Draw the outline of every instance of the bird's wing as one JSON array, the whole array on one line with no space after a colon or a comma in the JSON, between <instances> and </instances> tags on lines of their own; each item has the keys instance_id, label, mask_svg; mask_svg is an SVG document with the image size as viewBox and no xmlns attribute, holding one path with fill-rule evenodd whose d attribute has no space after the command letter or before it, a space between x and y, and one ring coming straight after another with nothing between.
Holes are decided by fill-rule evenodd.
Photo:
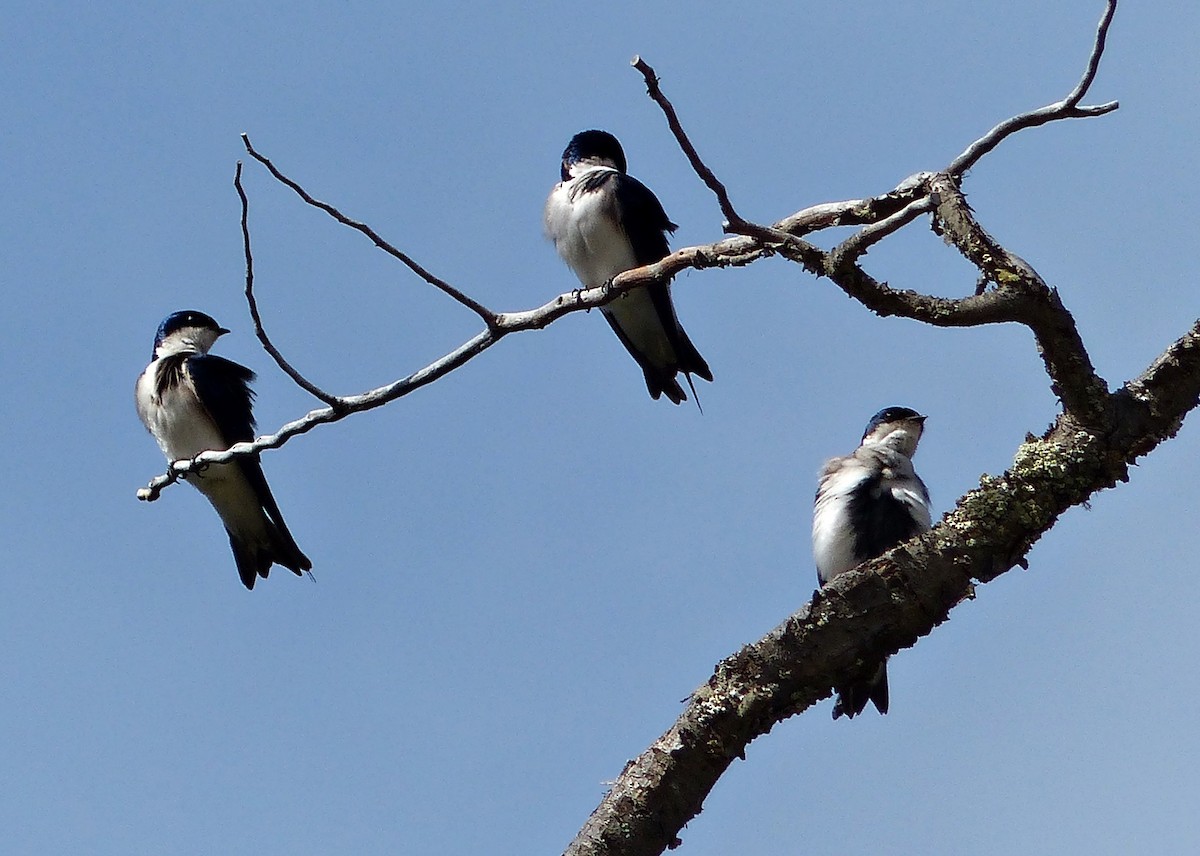
<instances>
[{"instance_id":1,"label":"bird's wing","mask_svg":"<svg viewBox=\"0 0 1200 856\"><path fill-rule=\"evenodd\" d=\"M932 525L932 516L931 503L927 488L921 479L914 473L911 477L896 481L891 488L892 496L906 507L911 515L919 532L927 531Z\"/></svg>"},{"instance_id":2,"label":"bird's wing","mask_svg":"<svg viewBox=\"0 0 1200 856\"><path fill-rule=\"evenodd\" d=\"M652 191L635 178L617 173L609 173L611 181L616 181L614 191L621 221L632 246L639 265L651 264L664 258L670 252L666 233L673 233L678 227L669 220L659 200Z\"/></svg>"},{"instance_id":3,"label":"bird's wing","mask_svg":"<svg viewBox=\"0 0 1200 856\"><path fill-rule=\"evenodd\" d=\"M615 195L621 222L639 265L653 264L670 254L667 233L672 233L678 228L667 216L661 203L652 191L636 179L623 174L611 174L616 182ZM696 374L709 381L713 379L711 371L682 328L678 320L667 282L645 286L659 319L676 356L677 368L682 371Z\"/></svg>"},{"instance_id":4,"label":"bird's wing","mask_svg":"<svg viewBox=\"0 0 1200 856\"><path fill-rule=\"evenodd\" d=\"M228 444L253 441L255 433L255 422L252 411L254 393L250 386L255 376L253 371L229 360L213 355L194 355L187 360L187 371L197 397ZM271 562L278 562L298 574L312 567L311 561L301 552L289 530L262 471L259 455L237 457L234 462L249 484L274 528L273 550L264 568L257 564L244 566L239 558L239 572L248 588L252 588L255 572L266 578ZM239 555L238 546L234 544L235 556Z\"/></svg>"},{"instance_id":5,"label":"bird's wing","mask_svg":"<svg viewBox=\"0 0 1200 856\"><path fill-rule=\"evenodd\" d=\"M857 553L864 558L873 558L930 527L930 513L928 500L921 497L924 488L915 475L899 479L886 477L881 470L872 470L871 477L860 484L851 500L850 515L854 523Z\"/></svg>"},{"instance_id":6,"label":"bird's wing","mask_svg":"<svg viewBox=\"0 0 1200 856\"><path fill-rule=\"evenodd\" d=\"M856 534L850 513L853 501L861 486L870 480L869 469L852 456L830 459L822 469L814 504L813 525L813 555L819 581L823 585L838 574L858 564L864 558L857 552Z\"/></svg>"},{"instance_id":7,"label":"bird's wing","mask_svg":"<svg viewBox=\"0 0 1200 856\"><path fill-rule=\"evenodd\" d=\"M217 355L191 355L186 362L187 373L196 395L228 445L253 441L255 434L255 422L252 411L254 393L249 384L256 377L252 370ZM254 490L270 517L278 523L282 518L262 471L259 455L236 457L235 462Z\"/></svg>"},{"instance_id":8,"label":"bird's wing","mask_svg":"<svg viewBox=\"0 0 1200 856\"><path fill-rule=\"evenodd\" d=\"M255 379L254 371L216 355L190 355L186 361L187 373L198 399L205 408L225 440L231 444L250 441L254 439L255 421L252 412L254 394L249 384Z\"/></svg>"}]
</instances>

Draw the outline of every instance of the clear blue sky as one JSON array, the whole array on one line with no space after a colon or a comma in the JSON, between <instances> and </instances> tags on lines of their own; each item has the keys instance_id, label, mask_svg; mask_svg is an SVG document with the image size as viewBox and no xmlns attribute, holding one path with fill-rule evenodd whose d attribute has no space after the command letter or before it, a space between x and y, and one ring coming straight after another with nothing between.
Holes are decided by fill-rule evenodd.
<instances>
[{"instance_id":1,"label":"clear blue sky","mask_svg":"<svg viewBox=\"0 0 1200 856\"><path fill-rule=\"evenodd\" d=\"M717 240L720 217L627 62L637 52L655 66L694 140L746 216L767 222L813 203L885 192L914 171L939 168L1000 119L1062 97L1079 78L1101 2L908 3L462 4L40 4L6 14L0 147L5 310L0 319L7 402L0 446L5 573L0 578L0 821L6 852L117 854L558 854L626 763L669 725L717 660L771 629L811 595L810 512L816 472L825 458L851 449L874 410L899 403L930 415L918 462L939 515L1057 413L1029 335L1016 327L951 332L872 316L831 287L782 262L682 276L674 288L681 319L717 377L700 388L705 413L648 399L638 370L595 312L509 339L451 377L390 407L312 432L263 460L295 538L315 562L316 583L279 571L250 594L240 586L218 517L196 491L179 485L148 506L134 492L165 465L135 416L131 394L160 318L178 308L201 308L232 329L218 352L259 370L259 425L270 431L316 405L275 369L256 343L241 294L244 272L232 179L242 131L315 194L367 221L438 274L499 310L529 309L575 283L541 233L540 212L568 137L586 127L611 129L680 228L675 246ZM684 853L1194 853L1200 846L1197 794L1197 428L1194 418L1121 487L1070 513L1030 554L1030 571L1005 575L892 665L892 714L832 723L827 702L750 746L683 834ZM1117 114L1025 132L977 165L965 187L985 227L1059 288L1110 383L1132 377L1196 318L1198 5L1130 3L1118 12L1092 101L1121 100ZM260 302L277 344L319 385L350 394L409 373L475 333L475 319L248 164ZM959 296L973 289L975 273L922 224L870 252L867 269L895 285Z\"/></svg>"}]
</instances>

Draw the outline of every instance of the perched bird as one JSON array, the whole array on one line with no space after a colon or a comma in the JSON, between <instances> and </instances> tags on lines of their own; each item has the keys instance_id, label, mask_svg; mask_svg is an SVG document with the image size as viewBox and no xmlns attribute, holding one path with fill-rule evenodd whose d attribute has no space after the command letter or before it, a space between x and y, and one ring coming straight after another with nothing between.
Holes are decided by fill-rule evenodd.
<instances>
[{"instance_id":1,"label":"perched bird","mask_svg":"<svg viewBox=\"0 0 1200 856\"><path fill-rule=\"evenodd\" d=\"M224 450L236 443L254 440L253 393L248 384L256 377L251 370L208 352L217 339L229 331L201 311L179 311L170 315L158 326L152 360L136 383L135 398L138 414L169 460L189 459L206 450ZM186 480L203 493L219 514L227 532L242 583L251 590L258 576L266 578L272 565L278 563L299 575L313 565L297 546L284 521L263 474L258 454L211 466L186 476Z\"/></svg>"},{"instance_id":2,"label":"perched bird","mask_svg":"<svg viewBox=\"0 0 1200 856\"><path fill-rule=\"evenodd\" d=\"M906 407L889 407L871 417L859 447L850 455L829 460L821 472L815 503L812 533L814 558L819 581L822 587L838 575L931 528L931 508L927 488L915 472L911 461L921 437L925 417ZM861 679L839 688L832 718L853 717L863 711L869 699L882 715L888 711L887 661L865 669Z\"/></svg>"},{"instance_id":3,"label":"perched bird","mask_svg":"<svg viewBox=\"0 0 1200 856\"><path fill-rule=\"evenodd\" d=\"M678 228L668 218L659 200L645 185L627 174L625 155L616 137L604 131L590 130L575 134L562 154L561 181L551 191L544 210L545 231L561 257L569 265L585 288L601 287L622 272L659 261L670 253L666 234ZM650 395L657 400L664 394L676 405L687 398L676 377L682 371L695 395L691 374L712 382L712 372L679 323L666 282L636 288L601 308L612 329L642 369Z\"/></svg>"}]
</instances>

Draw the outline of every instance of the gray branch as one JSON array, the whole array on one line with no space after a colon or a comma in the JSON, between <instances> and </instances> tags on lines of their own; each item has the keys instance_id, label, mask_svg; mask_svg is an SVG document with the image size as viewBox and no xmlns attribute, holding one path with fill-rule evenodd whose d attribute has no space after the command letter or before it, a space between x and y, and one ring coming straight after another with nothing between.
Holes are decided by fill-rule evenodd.
<instances>
[{"instance_id":1,"label":"gray branch","mask_svg":"<svg viewBox=\"0 0 1200 856\"><path fill-rule=\"evenodd\" d=\"M756 239L741 236L728 238L712 244L683 248L653 264L622 273L605 287L566 292L533 309L498 314L484 308L476 313L487 317L488 327L444 356L404 378L357 395L336 396L319 389L296 371L267 339L253 301L253 268L248 229L243 233L247 270L247 297L259 336L268 352L299 385L330 405L284 425L276 431L222 451L206 451L195 457L172 462L166 471L137 491L138 500L155 501L164 489L189 473L238 457L280 447L293 437L319 426L392 402L462 366L510 333L541 329L568 313L596 308L639 286L665 281L684 270L745 266L775 252ZM892 191L875 198L826 203L807 208L778 223L775 228L801 234L832 227L870 222L901 208L924 186L908 180ZM335 219L365 234L391 254L404 255L367 226L349 218L335 208L312 197L303 187L283 174L267 158L248 148L282 182L308 203L328 213ZM235 182L243 203L243 223L247 215L247 203L239 181Z\"/></svg>"},{"instance_id":2,"label":"gray branch","mask_svg":"<svg viewBox=\"0 0 1200 856\"><path fill-rule=\"evenodd\" d=\"M936 202L935 228L981 271L982 282L991 281L996 284L994 295L1010 298L1018 320L1031 328L1053 389L1069 414L1090 427L1102 424L1108 402L1108 385L1097 375L1072 316L1062 303L1056 290L1052 289L1028 263L1002 246L980 226L960 189L948 175L943 174L931 180L932 197ZM985 294L981 286L976 296Z\"/></svg>"},{"instance_id":3,"label":"gray branch","mask_svg":"<svg viewBox=\"0 0 1200 856\"><path fill-rule=\"evenodd\" d=\"M1200 403L1200 320L1141 375L1113 394L1093 367L1073 319L1057 295L1028 263L1002 246L977 221L959 187L966 170L1013 133L1059 119L1103 115L1118 106L1078 107L1094 79L1117 0L1108 1L1083 78L1062 102L1006 120L970 146L942 172L916 176L885 205L871 206L862 229L828 254L800 238L806 228L822 228L813 214L776 225L792 238L769 248L755 237L745 254L775 251L834 283L877 314L903 316L941 327L1017 322L1030 327L1064 412L1040 439L1031 437L1018 448L1011 467L1001 477L984 477L933 530L838 578L776 630L722 662L708 682L697 690L674 726L629 764L566 852L567 856L649 856L680 845L679 832L701 809L709 790L752 740L831 694L831 688L860 666L909 647L949 617L950 609L975 594L975 587L1017 566L1063 511L1128 478L1128 467L1178 431L1184 417ZM857 262L873 244L930 211L936 229L996 287L956 300L894 289L868 275Z\"/></svg>"},{"instance_id":4,"label":"gray branch","mask_svg":"<svg viewBox=\"0 0 1200 856\"><path fill-rule=\"evenodd\" d=\"M1062 100L1035 110L1007 119L972 144L949 165L945 172L959 179L976 163L1005 139L1018 131L1066 118L1085 118L1103 115L1118 109L1119 103L1114 101L1092 106L1079 106L1079 102L1087 93L1095 78L1106 42L1107 33L1117 7L1117 0L1108 0L1100 21L1085 71L1076 87Z\"/></svg>"}]
</instances>

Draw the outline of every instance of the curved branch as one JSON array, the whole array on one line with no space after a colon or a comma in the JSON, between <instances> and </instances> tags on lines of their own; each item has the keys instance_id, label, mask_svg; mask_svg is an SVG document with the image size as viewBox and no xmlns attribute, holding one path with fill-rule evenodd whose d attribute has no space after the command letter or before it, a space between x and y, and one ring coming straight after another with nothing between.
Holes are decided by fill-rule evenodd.
<instances>
[{"instance_id":1,"label":"curved branch","mask_svg":"<svg viewBox=\"0 0 1200 856\"><path fill-rule=\"evenodd\" d=\"M958 187L965 171L1014 132L1061 119L1101 115L1117 108L1117 102L1088 108L1077 106L1094 81L1117 0L1108 0L1081 80L1063 101L1008 119L969 146L942 174L918 173L885 197L860 220L866 227L828 253L801 239L801 235L836 224L843 225L856 210L847 210L844 203L807 209L769 228L746 222L734 210L725 186L700 159L650 66L637 56L632 63L644 76L650 97L662 108L673 134L699 176L717 196L731 230L747 236L749 243L739 247L746 257L778 254L801 265L815 275L828 277L846 293L879 315L898 315L938 326L969 326L994 323L1019 322L1031 328L1053 389L1069 413L1089 425L1096 425L1110 403L1107 385L1095 372L1072 317L1057 295L1025 261L1000 246L976 223ZM998 288L989 296L981 286L973 297L957 300L893 289L870 276L856 263L874 244L932 210L937 212L936 227Z\"/></svg>"},{"instance_id":2,"label":"curved branch","mask_svg":"<svg viewBox=\"0 0 1200 856\"><path fill-rule=\"evenodd\" d=\"M1027 262L1005 248L982 228L958 186L950 176L943 174L931 180L932 199L936 201L935 231L939 232L979 269L985 279L996 283L998 292L1015 292L1018 320L1031 328L1053 389L1068 413L1088 426L1099 425L1111 401L1107 385L1097 374L1070 312L1066 309L1058 295Z\"/></svg>"},{"instance_id":3,"label":"curved branch","mask_svg":"<svg viewBox=\"0 0 1200 856\"><path fill-rule=\"evenodd\" d=\"M510 333L541 329L566 314L597 308L614 300L636 287L665 280L680 270L745 265L769 253L748 246L749 239L733 238L705 246L684 248L652 265L624 272L605 286L562 293L536 309L493 315L489 327L444 356L406 377L357 395L341 396L327 408L311 411L302 418L286 424L273 434L260 436L250 443L239 443L226 450L204 452L195 457L171 462L166 473L157 476L137 492L138 500L155 501L164 489L182 476L214 464L280 447L292 437L309 431L318 425L339 421L349 415L373 409L405 396L460 367Z\"/></svg>"},{"instance_id":4,"label":"curved branch","mask_svg":"<svg viewBox=\"0 0 1200 856\"><path fill-rule=\"evenodd\" d=\"M1107 33L1117 7L1117 0L1108 0L1100 21L1084 74L1074 89L1062 100L1046 106L1011 118L997 125L982 137L971 144L944 171L960 180L964 173L1006 138L1023 129L1035 127L1060 119L1093 117L1103 115L1118 109L1120 102L1114 101L1099 105L1080 107L1079 103L1093 83L1106 42Z\"/></svg>"},{"instance_id":5,"label":"curved branch","mask_svg":"<svg viewBox=\"0 0 1200 856\"><path fill-rule=\"evenodd\" d=\"M1108 0L1100 20L1087 66L1079 82L1073 91L1064 100L1065 106L1075 108L1090 88L1098 71L1099 65L1106 43L1107 34L1115 13L1117 5L1117 0ZM1114 101L1113 109L1117 108Z\"/></svg>"},{"instance_id":6,"label":"curved branch","mask_svg":"<svg viewBox=\"0 0 1200 856\"><path fill-rule=\"evenodd\" d=\"M923 188L925 194L911 202L903 208L879 221L868 225L834 249L829 255L828 267L836 270L849 267L868 251L871 246L913 221L922 214L931 212L934 207L934 201L927 188Z\"/></svg>"}]
</instances>

